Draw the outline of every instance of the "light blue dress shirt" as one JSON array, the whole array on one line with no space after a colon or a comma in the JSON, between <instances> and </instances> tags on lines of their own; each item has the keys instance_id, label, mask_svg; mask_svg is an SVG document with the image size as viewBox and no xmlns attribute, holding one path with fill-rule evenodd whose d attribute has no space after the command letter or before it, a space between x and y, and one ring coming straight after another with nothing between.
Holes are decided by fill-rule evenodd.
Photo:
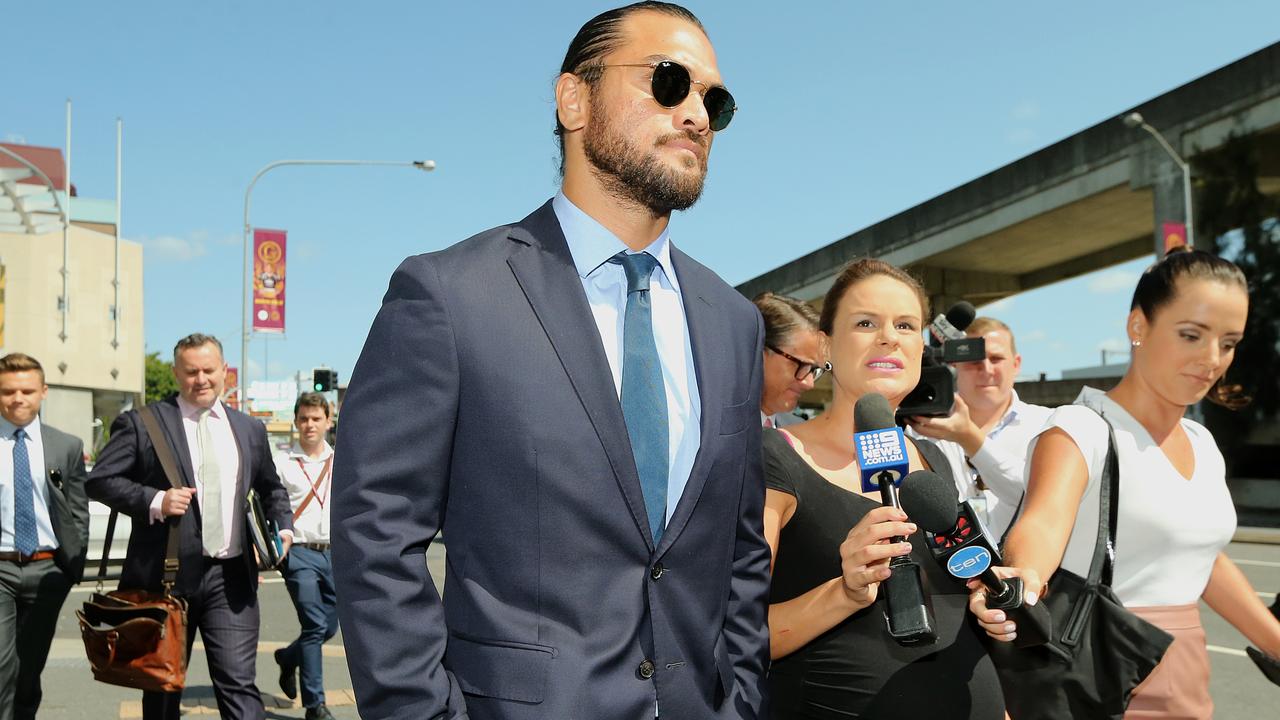
<instances>
[{"instance_id":1,"label":"light blue dress shirt","mask_svg":"<svg viewBox=\"0 0 1280 720\"><path fill-rule=\"evenodd\" d=\"M48 482L42 440L40 420L37 418L24 428L27 435L25 440L34 488L34 503L38 543L37 551L55 550L58 546L49 514ZM14 480L13 453L15 445L14 433L18 427L0 416L0 552L15 552L14 533Z\"/></svg>"},{"instance_id":2,"label":"light blue dress shirt","mask_svg":"<svg viewBox=\"0 0 1280 720\"><path fill-rule=\"evenodd\" d=\"M645 250L659 261L652 277L650 293L655 340L662 368L669 419L669 467L666 517L669 521L686 485L700 445L700 425L701 409L690 339L678 280L671 259L669 231L665 231ZM621 395L623 331L627 283L623 267L607 261L619 252L631 252L620 239L572 203L561 193L557 193L552 204L566 240L602 340L617 394Z\"/></svg>"}]
</instances>

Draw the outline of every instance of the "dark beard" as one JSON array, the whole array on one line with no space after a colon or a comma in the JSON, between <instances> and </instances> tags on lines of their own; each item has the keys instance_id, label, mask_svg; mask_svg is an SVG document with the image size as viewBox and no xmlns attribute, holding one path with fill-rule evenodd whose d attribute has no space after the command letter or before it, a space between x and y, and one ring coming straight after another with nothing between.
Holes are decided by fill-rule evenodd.
<instances>
[{"instance_id":1,"label":"dark beard","mask_svg":"<svg viewBox=\"0 0 1280 720\"><path fill-rule=\"evenodd\" d=\"M645 208L656 217L668 215L675 210L685 210L694 205L700 197L706 170L705 164L698 159L701 171L695 178L685 178L665 168L652 154L645 155L626 143L625 137L609 133L615 126L607 114L593 103L592 112L594 122L587 127L583 140L585 156L590 164L592 173L612 195ZM706 158L706 140L690 130L688 138L702 148ZM655 145L656 148L682 134L662 136Z\"/></svg>"}]
</instances>

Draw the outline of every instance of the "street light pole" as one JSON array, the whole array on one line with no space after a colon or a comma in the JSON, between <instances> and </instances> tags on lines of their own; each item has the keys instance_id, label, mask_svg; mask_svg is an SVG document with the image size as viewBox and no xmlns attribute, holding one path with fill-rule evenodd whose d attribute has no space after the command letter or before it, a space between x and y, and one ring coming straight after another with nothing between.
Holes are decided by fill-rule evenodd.
<instances>
[{"instance_id":1,"label":"street light pole","mask_svg":"<svg viewBox=\"0 0 1280 720\"><path fill-rule=\"evenodd\" d=\"M1143 129L1155 138L1158 143L1180 168L1183 176L1184 203L1187 239L1187 245L1194 247L1194 229L1191 180L1191 169L1189 164L1176 152L1159 131L1145 121L1141 113L1135 111L1124 116L1123 121L1127 127Z\"/></svg>"},{"instance_id":2,"label":"street light pole","mask_svg":"<svg viewBox=\"0 0 1280 720\"><path fill-rule=\"evenodd\" d=\"M251 321L249 317L251 250L250 236L251 232L250 217L251 195L258 180L270 170L283 166L390 166L413 167L426 172L434 170L436 166L433 160L417 161L320 160L279 160L266 165L257 172L246 189L244 205L242 292L242 320L240 366L237 387L241 408L248 410L247 386L248 388L248 347L251 331Z\"/></svg>"}]
</instances>

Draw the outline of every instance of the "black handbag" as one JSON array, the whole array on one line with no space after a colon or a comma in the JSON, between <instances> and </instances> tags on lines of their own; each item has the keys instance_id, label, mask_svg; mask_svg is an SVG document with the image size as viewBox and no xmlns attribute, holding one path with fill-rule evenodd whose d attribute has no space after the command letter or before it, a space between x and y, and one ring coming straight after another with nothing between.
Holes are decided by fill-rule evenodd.
<instances>
[{"instance_id":1,"label":"black handbag","mask_svg":"<svg viewBox=\"0 0 1280 720\"><path fill-rule=\"evenodd\" d=\"M1108 420L1109 447L1100 486L1098 533L1087 579L1060 568L1050 579L1044 599L1054 623L1050 642L1030 648L1017 648L998 642L991 653L1003 688L1008 712L1013 720L1080 718L1121 720L1133 689L1149 675L1163 657L1173 639L1171 635L1127 610L1111 588L1115 557L1117 515L1119 495L1119 472L1114 432Z\"/></svg>"}]
</instances>

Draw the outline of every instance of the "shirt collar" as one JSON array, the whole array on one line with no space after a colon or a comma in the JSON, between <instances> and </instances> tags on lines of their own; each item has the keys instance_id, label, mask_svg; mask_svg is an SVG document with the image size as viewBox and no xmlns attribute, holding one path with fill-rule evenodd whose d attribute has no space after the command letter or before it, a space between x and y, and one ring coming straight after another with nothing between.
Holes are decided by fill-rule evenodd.
<instances>
[{"instance_id":1,"label":"shirt collar","mask_svg":"<svg viewBox=\"0 0 1280 720\"><path fill-rule=\"evenodd\" d=\"M41 425L39 415L35 419L23 428L32 442L37 442L41 441ZM8 439L12 439L15 432L19 427L1 416L0 418L0 437Z\"/></svg>"},{"instance_id":2,"label":"shirt collar","mask_svg":"<svg viewBox=\"0 0 1280 720\"><path fill-rule=\"evenodd\" d=\"M308 461L316 462L325 460L333 453L333 449L326 441L322 441L323 445L321 454L316 458L310 458L301 447L300 443L295 440L292 444L288 454L291 459L298 458Z\"/></svg>"},{"instance_id":3,"label":"shirt collar","mask_svg":"<svg viewBox=\"0 0 1280 720\"><path fill-rule=\"evenodd\" d=\"M193 420L197 420L202 409L195 405L187 401L179 394L176 398L181 415L185 418ZM217 420L225 418L225 410L221 400L217 400L209 409L211 418Z\"/></svg>"},{"instance_id":4,"label":"shirt collar","mask_svg":"<svg viewBox=\"0 0 1280 720\"><path fill-rule=\"evenodd\" d=\"M558 192L551 203L560 224L579 276L585 279L619 252L631 252L621 240L592 217L572 203L562 192ZM674 290L679 291L679 285L671 261L670 229L669 224L653 242L643 250L656 258L665 278Z\"/></svg>"}]
</instances>

